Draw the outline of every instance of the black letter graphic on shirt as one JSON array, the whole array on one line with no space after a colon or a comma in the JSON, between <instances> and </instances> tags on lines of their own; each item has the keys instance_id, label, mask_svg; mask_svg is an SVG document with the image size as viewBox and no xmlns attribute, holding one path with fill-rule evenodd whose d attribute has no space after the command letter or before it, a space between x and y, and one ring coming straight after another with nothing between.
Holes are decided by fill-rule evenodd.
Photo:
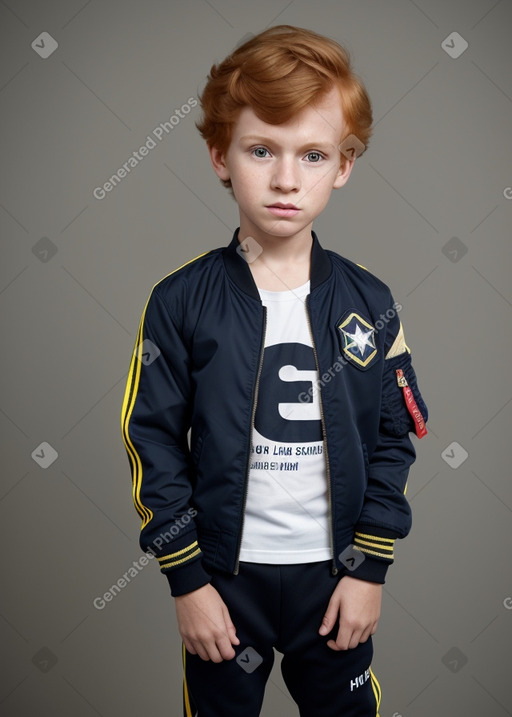
<instances>
[{"instance_id":1,"label":"black letter graphic on shirt","mask_svg":"<svg viewBox=\"0 0 512 717\"><path fill-rule=\"evenodd\" d=\"M299 343L282 343L265 348L263 364L260 380L257 407L255 417L255 428L263 436L270 440L282 442L313 442L322 440L321 418L311 420L306 417L311 414L313 404L319 400L317 391L313 391L310 402L300 402L299 395L311 389L316 370L313 348ZM300 374L306 374L307 378Z\"/></svg>"}]
</instances>

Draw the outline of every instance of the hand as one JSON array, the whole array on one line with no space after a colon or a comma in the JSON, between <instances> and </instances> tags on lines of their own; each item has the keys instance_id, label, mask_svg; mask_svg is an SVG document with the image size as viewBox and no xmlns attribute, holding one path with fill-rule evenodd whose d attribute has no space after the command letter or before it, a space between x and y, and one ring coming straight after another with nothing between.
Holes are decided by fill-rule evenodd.
<instances>
[{"instance_id":1,"label":"hand","mask_svg":"<svg viewBox=\"0 0 512 717\"><path fill-rule=\"evenodd\" d=\"M231 659L236 655L232 645L239 645L240 641L236 636L236 629L232 622L226 605L215 588L211 584L207 584L198 589L175 598L176 613L179 631L187 650L192 654L197 654L204 660L211 660L216 663Z\"/></svg>"},{"instance_id":2,"label":"hand","mask_svg":"<svg viewBox=\"0 0 512 717\"><path fill-rule=\"evenodd\" d=\"M336 640L329 640L326 645L335 651L353 649L360 643L365 642L376 632L381 609L382 585L347 576L340 579L331 597L319 631L320 635L326 635L332 630L339 615L339 628Z\"/></svg>"}]
</instances>

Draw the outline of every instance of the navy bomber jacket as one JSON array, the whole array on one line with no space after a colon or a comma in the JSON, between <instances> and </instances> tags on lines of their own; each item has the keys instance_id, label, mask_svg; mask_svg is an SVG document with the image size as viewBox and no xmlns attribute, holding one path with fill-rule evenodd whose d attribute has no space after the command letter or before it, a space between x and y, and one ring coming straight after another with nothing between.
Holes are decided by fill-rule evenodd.
<instances>
[{"instance_id":1,"label":"navy bomber jacket","mask_svg":"<svg viewBox=\"0 0 512 717\"><path fill-rule=\"evenodd\" d=\"M140 547L156 556L175 597L207 585L213 569L237 574L250 460L251 434L263 357L266 313L246 259L240 249L237 228L229 245L208 251L170 273L153 287L141 318L122 408L122 433L131 468L134 504L142 520ZM329 493L332 573L383 583L388 566L393 562L393 542L409 533L412 515L405 495L408 473L416 455L409 433L426 434L427 408L420 393L398 313L402 307L395 302L387 286L366 269L321 246L313 231L309 293L306 304L318 373L315 390L319 390ZM298 401L309 400L313 392L311 382L299 381L297 388Z\"/></svg>"}]
</instances>

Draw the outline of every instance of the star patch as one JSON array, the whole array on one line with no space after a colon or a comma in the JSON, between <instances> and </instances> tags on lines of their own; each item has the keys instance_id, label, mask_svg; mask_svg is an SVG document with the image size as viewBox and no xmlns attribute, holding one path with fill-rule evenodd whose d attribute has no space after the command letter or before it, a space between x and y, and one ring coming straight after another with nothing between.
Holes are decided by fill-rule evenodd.
<instances>
[{"instance_id":1,"label":"star patch","mask_svg":"<svg viewBox=\"0 0 512 717\"><path fill-rule=\"evenodd\" d=\"M343 351L350 360L362 368L366 368L377 354L377 350L374 337L375 329L371 324L355 312L351 312L346 319L337 326L341 333Z\"/></svg>"}]
</instances>

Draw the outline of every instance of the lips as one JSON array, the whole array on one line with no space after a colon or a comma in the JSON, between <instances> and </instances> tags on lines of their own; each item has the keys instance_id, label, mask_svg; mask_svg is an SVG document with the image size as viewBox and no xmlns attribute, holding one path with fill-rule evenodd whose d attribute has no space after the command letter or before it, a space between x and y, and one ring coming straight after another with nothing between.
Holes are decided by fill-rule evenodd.
<instances>
[{"instance_id":1,"label":"lips","mask_svg":"<svg viewBox=\"0 0 512 717\"><path fill-rule=\"evenodd\" d=\"M267 207L268 211L275 216L284 219L291 218L297 215L301 210L294 205L290 204L277 203Z\"/></svg>"}]
</instances>

